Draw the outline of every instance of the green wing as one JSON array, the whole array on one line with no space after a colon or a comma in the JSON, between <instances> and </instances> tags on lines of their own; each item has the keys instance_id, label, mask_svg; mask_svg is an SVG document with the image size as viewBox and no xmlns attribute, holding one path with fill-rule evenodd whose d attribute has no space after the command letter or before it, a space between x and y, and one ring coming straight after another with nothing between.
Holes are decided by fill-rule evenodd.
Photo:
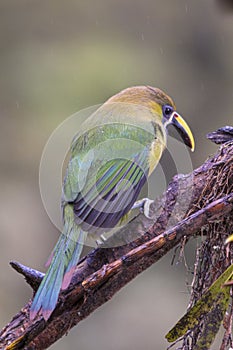
<instances>
[{"instance_id":1,"label":"green wing","mask_svg":"<svg viewBox=\"0 0 233 350\"><path fill-rule=\"evenodd\" d=\"M120 159L114 159L107 162L95 173L95 164L91 165L88 172L85 176L86 183L78 193L73 190L72 194L77 196L68 203L72 202L76 219L76 223L82 225L82 228L87 231L94 231L98 228L102 228L109 229L115 226L122 217L129 211L136 200L142 187L146 181L148 170L147 149L141 154L136 156L134 160ZM72 175L73 177L74 170L72 170ZM66 186L71 188L73 187L68 185ZM144 163L142 160L143 156L144 158ZM141 160L141 164L139 164L139 160ZM96 181L93 183L93 178Z\"/></svg>"},{"instance_id":2,"label":"green wing","mask_svg":"<svg viewBox=\"0 0 233 350\"><path fill-rule=\"evenodd\" d=\"M99 228L110 229L115 226L124 215L130 210L137 198L141 189L145 183L148 175L149 164L148 160L152 136L150 133L145 133L143 142L136 141L135 127L130 126L127 130L125 125L119 127L119 124L117 129L105 126L101 133L100 128L93 133L83 136L73 149L72 157L68 166L63 189L65 202L72 203L74 210L76 223L82 225L83 230L92 232ZM121 137L120 142L118 137L120 134Z\"/></svg>"},{"instance_id":3,"label":"green wing","mask_svg":"<svg viewBox=\"0 0 233 350\"><path fill-rule=\"evenodd\" d=\"M86 193L79 193L74 203L74 211L77 223L86 223L82 226L85 230L92 231L99 227L109 229L117 225L120 219L130 210L137 198L142 187L146 180L146 174L138 164L132 161L122 159L118 159L108 162L100 171L95 185Z\"/></svg>"}]
</instances>

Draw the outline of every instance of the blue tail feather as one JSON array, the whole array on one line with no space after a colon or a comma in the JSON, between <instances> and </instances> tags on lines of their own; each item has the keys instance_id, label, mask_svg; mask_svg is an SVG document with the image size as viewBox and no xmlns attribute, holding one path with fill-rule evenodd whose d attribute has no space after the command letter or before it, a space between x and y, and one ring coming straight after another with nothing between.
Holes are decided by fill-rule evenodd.
<instances>
[{"instance_id":1,"label":"blue tail feather","mask_svg":"<svg viewBox=\"0 0 233 350\"><path fill-rule=\"evenodd\" d=\"M86 236L86 232L82 231L80 231L80 234L78 239L78 243L76 243L76 245L70 261L65 271L63 280L62 284L61 289L66 289L70 283L75 267L76 266L82 251L83 246Z\"/></svg>"},{"instance_id":2,"label":"blue tail feather","mask_svg":"<svg viewBox=\"0 0 233 350\"><path fill-rule=\"evenodd\" d=\"M30 311L30 319L33 320L40 311L46 321L49 318L56 306L60 290L67 288L71 280L75 267L79 260L82 250L86 234L74 221L71 216L67 216L65 223L64 230L66 234L62 233L54 249L51 263L37 291L32 303Z\"/></svg>"},{"instance_id":3,"label":"blue tail feather","mask_svg":"<svg viewBox=\"0 0 233 350\"><path fill-rule=\"evenodd\" d=\"M47 320L50 316L56 305L60 289L62 282L64 271L64 264L61 260L59 263L59 256L60 255L56 254L53 259L51 264L38 289L32 303L30 310L30 320L34 319L41 309L43 317Z\"/></svg>"}]
</instances>

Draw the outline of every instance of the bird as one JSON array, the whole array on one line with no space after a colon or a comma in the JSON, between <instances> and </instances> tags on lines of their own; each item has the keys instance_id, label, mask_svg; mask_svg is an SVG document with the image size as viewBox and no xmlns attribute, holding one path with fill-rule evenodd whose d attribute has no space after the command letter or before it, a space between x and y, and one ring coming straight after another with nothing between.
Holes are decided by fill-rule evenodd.
<instances>
[{"instance_id":1,"label":"bird","mask_svg":"<svg viewBox=\"0 0 233 350\"><path fill-rule=\"evenodd\" d=\"M109 232L123 220L134 207L138 207L138 197L142 188L157 165L166 146L167 136L167 126L171 124L175 126L185 144L193 151L195 146L194 138L189 126L177 111L173 100L159 88L144 85L130 87L123 90L111 97L104 103L81 125L71 144L70 157L64 178L62 193L61 206L63 222L63 228L60 236L49 259L49 267L32 301L30 309L30 320L34 320L39 313L47 322L56 306L60 291L68 288L78 261L79 262L84 243L89 236L97 239L105 232ZM144 198L140 205L145 205Z\"/></svg>"}]
</instances>

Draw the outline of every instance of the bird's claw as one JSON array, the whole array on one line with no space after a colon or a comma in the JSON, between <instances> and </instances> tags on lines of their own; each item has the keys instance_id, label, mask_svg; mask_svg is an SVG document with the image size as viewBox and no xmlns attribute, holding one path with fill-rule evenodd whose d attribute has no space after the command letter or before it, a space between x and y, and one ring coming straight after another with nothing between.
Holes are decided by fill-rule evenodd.
<instances>
[{"instance_id":1,"label":"bird's claw","mask_svg":"<svg viewBox=\"0 0 233 350\"><path fill-rule=\"evenodd\" d=\"M136 209L137 208L143 213L146 218L151 219L151 218L149 214L150 210L150 206L154 201L148 198L143 198L143 199L136 201L133 206L132 209Z\"/></svg>"},{"instance_id":2,"label":"bird's claw","mask_svg":"<svg viewBox=\"0 0 233 350\"><path fill-rule=\"evenodd\" d=\"M102 233L98 238L97 240L96 238L96 244L98 248L102 246L107 240L107 239Z\"/></svg>"}]
</instances>

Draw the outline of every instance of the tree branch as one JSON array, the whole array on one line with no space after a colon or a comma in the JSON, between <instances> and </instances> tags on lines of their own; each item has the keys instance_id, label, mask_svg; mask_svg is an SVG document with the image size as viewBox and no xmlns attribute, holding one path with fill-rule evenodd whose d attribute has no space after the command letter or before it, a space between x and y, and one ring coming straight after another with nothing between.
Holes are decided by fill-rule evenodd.
<instances>
[{"instance_id":1,"label":"tree branch","mask_svg":"<svg viewBox=\"0 0 233 350\"><path fill-rule=\"evenodd\" d=\"M61 293L57 306L47 323L40 315L33 321L29 320L30 301L24 307L0 333L0 344L3 348L15 341L14 347L9 345L8 349L46 349L64 335L74 326L107 301L120 289L140 273L157 261L186 237L203 234L206 227L221 220L222 242L233 230L233 142L227 142L222 145L215 156L209 159L200 167L187 175L176 175L171 182L166 192L151 205L150 220L140 214L106 241L105 249L99 248L92 251L79 263L69 288ZM44 274L12 261L11 265L20 273L23 274L31 287L36 290ZM222 143L232 139L232 129L228 127L211 134L210 138L217 143Z\"/></svg>"}]
</instances>

